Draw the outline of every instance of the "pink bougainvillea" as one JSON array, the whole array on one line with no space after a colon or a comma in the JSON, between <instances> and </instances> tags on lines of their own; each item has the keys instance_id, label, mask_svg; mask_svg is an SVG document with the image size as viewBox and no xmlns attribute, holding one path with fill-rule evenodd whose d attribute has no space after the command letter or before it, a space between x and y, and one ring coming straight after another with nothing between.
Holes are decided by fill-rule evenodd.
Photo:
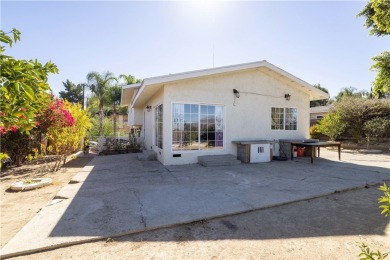
<instances>
[{"instance_id":1,"label":"pink bougainvillea","mask_svg":"<svg viewBox=\"0 0 390 260\"><path fill-rule=\"evenodd\" d=\"M17 132L18 128L19 127L15 125L11 125L7 130L4 126L0 126L0 136L4 134L8 131L13 132L13 133Z\"/></svg>"},{"instance_id":2,"label":"pink bougainvillea","mask_svg":"<svg viewBox=\"0 0 390 260\"><path fill-rule=\"evenodd\" d=\"M50 127L64 127L73 126L75 122L74 123L74 118L68 110L66 109L63 101L59 99L53 99L49 104L47 109L43 111L43 113L37 118L36 125L42 127L40 128L44 131Z\"/></svg>"},{"instance_id":3,"label":"pink bougainvillea","mask_svg":"<svg viewBox=\"0 0 390 260\"><path fill-rule=\"evenodd\" d=\"M6 132L6 128L4 126L0 126L0 135L4 134Z\"/></svg>"},{"instance_id":4,"label":"pink bougainvillea","mask_svg":"<svg viewBox=\"0 0 390 260\"><path fill-rule=\"evenodd\" d=\"M15 125L11 125L9 129L11 132L15 133L18 129L19 128Z\"/></svg>"},{"instance_id":5,"label":"pink bougainvillea","mask_svg":"<svg viewBox=\"0 0 390 260\"><path fill-rule=\"evenodd\" d=\"M64 127L71 127L75 124L75 120L71 113L67 110L65 103L61 100L56 98L52 98L52 100L49 104L47 108L43 110L41 114L35 116L36 121L35 125L40 128L43 133L47 131L51 127L61 128ZM0 135L2 135L9 131L14 133L17 132L20 126L14 124L7 127L0 125ZM25 119L25 115L21 114L20 119ZM19 111L26 111L26 108L22 107ZM6 112L1 112L0 116L4 116Z\"/></svg>"}]
</instances>

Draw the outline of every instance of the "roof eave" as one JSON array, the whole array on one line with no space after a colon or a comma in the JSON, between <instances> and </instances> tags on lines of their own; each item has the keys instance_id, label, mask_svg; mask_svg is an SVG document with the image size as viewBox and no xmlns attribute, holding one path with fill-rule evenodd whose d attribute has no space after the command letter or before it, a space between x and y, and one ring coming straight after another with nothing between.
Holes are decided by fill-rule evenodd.
<instances>
[{"instance_id":1,"label":"roof eave","mask_svg":"<svg viewBox=\"0 0 390 260\"><path fill-rule=\"evenodd\" d=\"M310 96L310 100L316 100L329 98L329 94L326 93L297 77L266 61L267 60L262 60L262 61L233 65L215 68L200 70L167 75L149 78L144 79L140 85L136 94L134 98L131 103L132 108L135 105L137 100L144 90L148 85L162 84L170 82L182 80L190 78L195 78L219 74L242 70L253 69L262 67L266 67L271 70L290 79L308 90Z\"/></svg>"}]
</instances>

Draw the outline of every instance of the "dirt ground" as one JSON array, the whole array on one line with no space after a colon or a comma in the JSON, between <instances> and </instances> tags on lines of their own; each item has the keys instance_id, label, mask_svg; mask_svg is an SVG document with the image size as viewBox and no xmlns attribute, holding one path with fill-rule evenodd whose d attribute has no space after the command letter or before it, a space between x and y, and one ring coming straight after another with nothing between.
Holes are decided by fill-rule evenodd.
<instances>
[{"instance_id":1,"label":"dirt ground","mask_svg":"<svg viewBox=\"0 0 390 260\"><path fill-rule=\"evenodd\" d=\"M384 152L389 153L390 151L390 140L382 140L381 142L377 142L375 139L371 141L370 144L364 143L359 144L355 142L349 141L345 141L347 140L342 141L342 148L346 149L359 150L361 149L366 150L366 149L371 150L380 150Z\"/></svg>"},{"instance_id":2,"label":"dirt ground","mask_svg":"<svg viewBox=\"0 0 390 260\"><path fill-rule=\"evenodd\" d=\"M50 202L61 188L68 183L73 176L78 173L80 169L84 167L93 157L81 157L73 160L69 160L64 167L57 172L53 173L49 173L45 171L43 165L31 166L24 166L17 168L6 169L2 174L0 181L1 198L0 201L0 245L1 248L45 205ZM13 182L23 179L42 176L53 178L53 184L40 189L24 192L13 192L8 189Z\"/></svg>"},{"instance_id":3,"label":"dirt ground","mask_svg":"<svg viewBox=\"0 0 390 260\"><path fill-rule=\"evenodd\" d=\"M15 259L67 259L71 258L80 259L147 259L358 259L359 249L356 242L364 242L374 249L383 251L390 250L390 229L389 220L380 215L377 203L377 198L380 194L375 186L368 189L362 189L320 198L228 217L205 221L126 236L119 238L114 238L112 242L102 241L82 244L38 253L31 255L18 257Z\"/></svg>"},{"instance_id":4,"label":"dirt ground","mask_svg":"<svg viewBox=\"0 0 390 260\"><path fill-rule=\"evenodd\" d=\"M14 259L67 259L71 258L82 259L182 259L339 259L358 259L359 249L357 243L364 242L372 249L390 252L390 219L380 215L377 200L381 193L376 186L331 195L324 197L222 218L200 221L194 223L140 233L113 239L88 243L17 257ZM79 158L68 163L66 168L50 176L54 181L54 185L33 191L14 193L5 191L11 183L22 176L2 178L0 185L2 195L0 204L1 210L1 247L5 245L34 215L38 211L53 198L60 188L68 182L91 158Z\"/></svg>"}]
</instances>

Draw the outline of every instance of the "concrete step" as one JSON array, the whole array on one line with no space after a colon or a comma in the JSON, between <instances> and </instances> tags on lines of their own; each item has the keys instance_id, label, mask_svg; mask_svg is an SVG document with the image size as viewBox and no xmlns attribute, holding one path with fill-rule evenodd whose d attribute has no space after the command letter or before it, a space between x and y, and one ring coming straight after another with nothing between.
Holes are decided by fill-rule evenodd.
<instances>
[{"instance_id":1,"label":"concrete step","mask_svg":"<svg viewBox=\"0 0 390 260\"><path fill-rule=\"evenodd\" d=\"M214 155L198 156L198 163L203 166L207 167L226 166L230 166L234 165L241 164L241 160L237 160L236 156L229 154L224 154L222 155Z\"/></svg>"},{"instance_id":2,"label":"concrete step","mask_svg":"<svg viewBox=\"0 0 390 260\"><path fill-rule=\"evenodd\" d=\"M156 161L157 159L157 153L155 151L151 150L143 150L142 153L138 153L138 160L143 161Z\"/></svg>"}]
</instances>

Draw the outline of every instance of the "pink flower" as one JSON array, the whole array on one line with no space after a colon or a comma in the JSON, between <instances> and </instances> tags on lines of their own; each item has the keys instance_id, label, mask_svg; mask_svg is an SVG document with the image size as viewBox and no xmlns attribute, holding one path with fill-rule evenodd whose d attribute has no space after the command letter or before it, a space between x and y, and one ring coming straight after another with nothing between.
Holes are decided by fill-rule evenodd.
<instances>
[{"instance_id":1,"label":"pink flower","mask_svg":"<svg viewBox=\"0 0 390 260\"><path fill-rule=\"evenodd\" d=\"M12 127L11 125L9 130L14 133L18 130L18 127L16 125L12 125Z\"/></svg>"},{"instance_id":2,"label":"pink flower","mask_svg":"<svg viewBox=\"0 0 390 260\"><path fill-rule=\"evenodd\" d=\"M56 99L56 105L57 107L61 107L63 104L62 100L58 99Z\"/></svg>"}]
</instances>

